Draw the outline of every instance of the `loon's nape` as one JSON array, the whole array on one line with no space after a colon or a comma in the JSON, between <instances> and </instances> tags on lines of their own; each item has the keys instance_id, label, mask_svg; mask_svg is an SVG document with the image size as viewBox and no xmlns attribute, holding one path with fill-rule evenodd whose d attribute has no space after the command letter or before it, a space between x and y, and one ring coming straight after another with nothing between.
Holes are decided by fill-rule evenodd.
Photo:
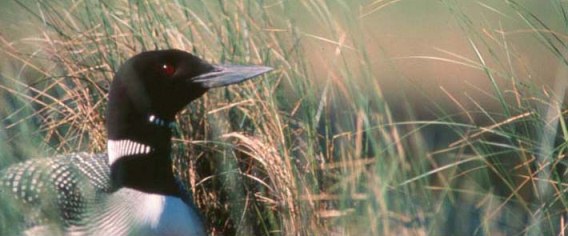
<instances>
[{"instance_id":1,"label":"loon's nape","mask_svg":"<svg viewBox=\"0 0 568 236\"><path fill-rule=\"evenodd\" d=\"M212 88L238 83L270 71L269 66L213 65L189 53L178 50L160 50L140 53L123 63L115 75L110 87L106 117L107 141L107 153L93 154L79 152L74 154L34 159L13 165L0 172L0 196L4 204L0 204L0 235L13 234L39 235L43 234L60 235L205 235L206 231L201 218L188 193L174 176L170 155L172 130L176 114L188 104Z\"/></svg>"}]
</instances>

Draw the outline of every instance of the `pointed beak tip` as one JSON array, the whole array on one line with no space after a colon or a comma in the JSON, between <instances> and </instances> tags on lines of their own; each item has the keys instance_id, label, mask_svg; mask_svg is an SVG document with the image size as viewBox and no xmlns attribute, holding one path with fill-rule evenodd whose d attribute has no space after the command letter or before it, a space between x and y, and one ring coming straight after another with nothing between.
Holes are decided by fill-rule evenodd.
<instances>
[{"instance_id":1,"label":"pointed beak tip","mask_svg":"<svg viewBox=\"0 0 568 236\"><path fill-rule=\"evenodd\" d=\"M225 86L242 82L248 80L266 73L273 70L273 68L268 66L246 65L216 65L216 70L210 73L204 74L192 79L192 82L199 83L202 87L207 88L212 88Z\"/></svg>"},{"instance_id":2,"label":"pointed beak tip","mask_svg":"<svg viewBox=\"0 0 568 236\"><path fill-rule=\"evenodd\" d=\"M274 68L267 66L259 66L263 72L261 73L266 73L271 71L275 69Z\"/></svg>"}]
</instances>

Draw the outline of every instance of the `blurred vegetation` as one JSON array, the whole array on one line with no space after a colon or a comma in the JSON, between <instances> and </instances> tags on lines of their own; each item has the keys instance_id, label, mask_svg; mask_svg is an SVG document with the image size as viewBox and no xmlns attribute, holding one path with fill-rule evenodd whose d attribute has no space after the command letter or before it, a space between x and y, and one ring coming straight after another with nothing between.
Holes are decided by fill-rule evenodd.
<instances>
[{"instance_id":1,"label":"blurred vegetation","mask_svg":"<svg viewBox=\"0 0 568 236\"><path fill-rule=\"evenodd\" d=\"M565 225L564 177L567 130L565 122L567 77L566 40L568 7L564 1L463 0L287 1L251 0L227 1L81 1L3 1L0 5L0 67L0 139L0 167L29 158L80 151L104 152L106 143L104 126L106 95L113 73L124 60L140 51L170 48L183 49L213 62L264 64L277 68L271 74L245 84L212 91L179 114L175 143L176 170L191 190L196 203L209 223L210 233L214 235L482 235L563 233Z\"/></svg>"}]
</instances>

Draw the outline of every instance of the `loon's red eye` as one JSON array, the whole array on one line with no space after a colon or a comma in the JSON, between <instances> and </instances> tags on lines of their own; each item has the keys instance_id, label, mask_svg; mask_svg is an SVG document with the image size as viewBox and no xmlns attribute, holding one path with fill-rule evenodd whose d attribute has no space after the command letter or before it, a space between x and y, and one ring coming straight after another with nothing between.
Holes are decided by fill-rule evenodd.
<instances>
[{"instance_id":1,"label":"loon's red eye","mask_svg":"<svg viewBox=\"0 0 568 236\"><path fill-rule=\"evenodd\" d=\"M173 66L169 64L163 64L161 68L164 73L168 76L172 76L175 72L175 70L174 66Z\"/></svg>"}]
</instances>

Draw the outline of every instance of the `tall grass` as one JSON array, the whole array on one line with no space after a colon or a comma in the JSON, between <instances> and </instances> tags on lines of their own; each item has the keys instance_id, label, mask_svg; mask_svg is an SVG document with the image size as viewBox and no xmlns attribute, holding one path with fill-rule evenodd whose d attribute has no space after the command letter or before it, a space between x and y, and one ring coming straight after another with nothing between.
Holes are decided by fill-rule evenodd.
<instances>
[{"instance_id":1,"label":"tall grass","mask_svg":"<svg viewBox=\"0 0 568 236\"><path fill-rule=\"evenodd\" d=\"M499 105L498 111L486 108L475 97L468 97L469 108L453 92L441 89L452 104L436 104L435 119L421 120L410 99L396 103L387 103L381 83L374 67L376 55L390 57L384 50L370 42L366 19L404 1L196 1L16 1L14 9L26 19L20 24L27 37L11 37L10 32L2 32L1 44L3 61L0 84L2 129L0 166L4 166L29 157L81 151L104 152L106 143L104 127L106 96L113 73L125 59L143 50L174 48L186 50L214 62L265 64L277 69L270 74L245 84L212 91L178 115L174 152L179 176L193 193L193 198L207 220L212 235L384 235L495 234L563 232L565 200L562 168L568 131L563 116L566 112L562 93L521 81L513 43L500 31L487 32L479 29L492 24L477 20L461 8L472 2L441 1L442 6L453 15L473 56L467 56L440 49L442 56L416 55L395 60L439 61L475 69L483 73L481 79L490 81L491 89L485 92ZM505 1L505 7L495 8L489 1L476 4L522 23L565 67L564 39L529 9L514 1ZM566 7L559 0L554 6L559 13L565 12ZM321 55L314 55L311 47L322 47ZM399 120L401 110L407 113L407 120ZM559 73L557 81L565 81L565 73ZM566 83L558 83L558 91L566 88ZM314 61L315 57L324 57L326 62ZM312 33L303 24L311 24ZM399 69L389 58L391 67Z\"/></svg>"}]
</instances>

